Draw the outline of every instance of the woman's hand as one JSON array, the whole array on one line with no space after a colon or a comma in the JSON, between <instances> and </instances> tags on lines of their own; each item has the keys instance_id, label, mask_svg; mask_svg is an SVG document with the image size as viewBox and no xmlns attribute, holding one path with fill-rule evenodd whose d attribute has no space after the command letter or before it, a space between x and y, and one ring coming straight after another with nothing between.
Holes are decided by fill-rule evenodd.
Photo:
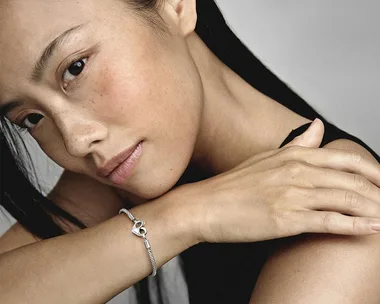
<instances>
[{"instance_id":1,"label":"woman's hand","mask_svg":"<svg viewBox=\"0 0 380 304\"><path fill-rule=\"evenodd\" d=\"M331 149L319 148L324 132L324 126L320 120L316 120L307 131L282 148L256 155L232 170L200 182L183 186L190 197L199 199L195 205L197 217L197 231L200 242L251 242L290 236L308 232L313 232L355 235L366 235L378 233L370 228L376 226L380 231L380 166L364 159L354 152Z\"/></svg>"}]
</instances>

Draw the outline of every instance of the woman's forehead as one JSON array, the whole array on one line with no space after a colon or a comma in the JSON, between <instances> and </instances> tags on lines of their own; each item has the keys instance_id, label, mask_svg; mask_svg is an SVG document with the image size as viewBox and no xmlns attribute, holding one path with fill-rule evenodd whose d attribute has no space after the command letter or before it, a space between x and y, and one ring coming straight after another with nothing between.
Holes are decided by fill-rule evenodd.
<instances>
[{"instance_id":1,"label":"woman's forehead","mask_svg":"<svg viewBox=\"0 0 380 304\"><path fill-rule=\"evenodd\" d=\"M11 20L23 23L28 22L38 22L36 21L44 22L48 26L47 22L52 20L59 21L62 19L74 17L83 15L83 13L88 14L96 13L99 5L104 9L110 1L90 0L81 0L79 1L71 0L3 0L0 3L0 9L1 20ZM40 20L41 16L45 19Z\"/></svg>"},{"instance_id":2,"label":"woman's forehead","mask_svg":"<svg viewBox=\"0 0 380 304\"><path fill-rule=\"evenodd\" d=\"M29 51L33 52L34 49L39 48L58 35L71 27L86 23L93 20L115 18L119 18L114 14L120 10L113 8L121 1L81 0L15 0L1 0L0 19L0 42L1 46L8 45L26 46Z\"/></svg>"},{"instance_id":3,"label":"woman's forehead","mask_svg":"<svg viewBox=\"0 0 380 304\"><path fill-rule=\"evenodd\" d=\"M112 7L109 3L112 1L88 0L18 0L1 0L0 17L0 63L1 67L0 72L0 87L5 87L7 82L9 87L10 81L23 79L32 72L35 64L46 47L61 34L69 29L80 25L89 23L94 24L94 20L99 20L99 18L112 18L114 13L107 15L107 10L115 12L112 8L116 3Z\"/></svg>"},{"instance_id":4,"label":"woman's forehead","mask_svg":"<svg viewBox=\"0 0 380 304\"><path fill-rule=\"evenodd\" d=\"M0 80L3 80L4 73L8 77L17 77L19 74L31 69L31 65L38 57L44 48L59 32L64 30L68 25L79 22L84 19L82 1L75 1L69 0L61 1L53 0L6 0L0 11L0 46L1 52L0 57L0 61L2 68L0 72ZM63 6L63 2L68 3Z\"/></svg>"},{"instance_id":5,"label":"woman's forehead","mask_svg":"<svg viewBox=\"0 0 380 304\"><path fill-rule=\"evenodd\" d=\"M102 16L107 13L103 8L107 6L101 4L99 0L83 0L79 1L69 0L5 0L5 4L2 4L0 11L0 32L1 38L0 42L9 42L13 39L27 41L46 36L54 35L54 31L58 30L62 30L70 24L75 24L82 23L95 18L99 15L99 8L102 8Z\"/></svg>"}]
</instances>

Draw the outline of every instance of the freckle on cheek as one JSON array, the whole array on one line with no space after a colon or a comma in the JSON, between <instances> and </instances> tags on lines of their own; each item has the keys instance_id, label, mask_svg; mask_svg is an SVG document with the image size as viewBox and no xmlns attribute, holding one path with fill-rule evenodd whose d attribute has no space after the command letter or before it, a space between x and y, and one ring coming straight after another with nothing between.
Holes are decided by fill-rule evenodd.
<instances>
[{"instance_id":1,"label":"freckle on cheek","mask_svg":"<svg viewBox=\"0 0 380 304\"><path fill-rule=\"evenodd\" d=\"M118 74L107 69L102 71L102 77L98 79L94 90L98 96L99 102L99 106L104 106L106 111L109 113L117 109L118 113L125 111L125 106L127 102L127 99L132 98L131 94L134 95L134 90L129 90L131 89L128 85L124 85L123 81Z\"/></svg>"},{"instance_id":2,"label":"freckle on cheek","mask_svg":"<svg viewBox=\"0 0 380 304\"><path fill-rule=\"evenodd\" d=\"M97 82L95 86L95 91L102 97L105 95L109 95L109 91L112 90L112 85L115 80L114 79L114 78L108 70L106 69L107 70L103 71L102 76Z\"/></svg>"}]
</instances>

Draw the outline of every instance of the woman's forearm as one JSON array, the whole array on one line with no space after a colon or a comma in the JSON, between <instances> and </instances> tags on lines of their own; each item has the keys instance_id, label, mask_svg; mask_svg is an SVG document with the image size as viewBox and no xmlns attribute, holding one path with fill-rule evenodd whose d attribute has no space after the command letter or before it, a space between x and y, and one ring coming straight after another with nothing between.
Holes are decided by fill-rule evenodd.
<instances>
[{"instance_id":1,"label":"woman's forearm","mask_svg":"<svg viewBox=\"0 0 380 304\"><path fill-rule=\"evenodd\" d=\"M105 302L151 273L152 268L142 239L134 235L130 231L133 224L125 214L120 214L96 226L74 233L42 241L13 250L0 255L0 303L100 303ZM168 194L156 200L134 208L130 210L135 217L145 221L148 232L147 237L150 243L158 268L183 251L195 244L197 240L193 237L192 229L194 217L189 216L187 206L192 206L184 202L182 196L182 203L174 201L175 195Z\"/></svg>"}]
</instances>

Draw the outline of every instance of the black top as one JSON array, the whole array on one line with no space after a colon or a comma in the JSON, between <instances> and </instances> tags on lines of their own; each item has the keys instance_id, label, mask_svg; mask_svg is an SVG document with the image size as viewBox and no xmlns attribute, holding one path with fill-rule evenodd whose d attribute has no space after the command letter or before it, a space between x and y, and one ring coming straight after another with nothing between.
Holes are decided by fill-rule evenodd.
<instances>
[{"instance_id":1,"label":"black top","mask_svg":"<svg viewBox=\"0 0 380 304\"><path fill-rule=\"evenodd\" d=\"M222 244L202 243L195 246L182 253L181 256L188 286L190 304L209 303L248 304L257 279L270 251L279 240L271 240L253 243ZM371 152L376 159L380 162L379 156L364 143L359 139L329 123L325 122L325 134L322 142L321 147L334 140L341 138L349 139L358 143ZM292 131L283 142L280 147L284 146L297 136L301 134L308 128L311 123L307 123Z\"/></svg>"}]
</instances>

